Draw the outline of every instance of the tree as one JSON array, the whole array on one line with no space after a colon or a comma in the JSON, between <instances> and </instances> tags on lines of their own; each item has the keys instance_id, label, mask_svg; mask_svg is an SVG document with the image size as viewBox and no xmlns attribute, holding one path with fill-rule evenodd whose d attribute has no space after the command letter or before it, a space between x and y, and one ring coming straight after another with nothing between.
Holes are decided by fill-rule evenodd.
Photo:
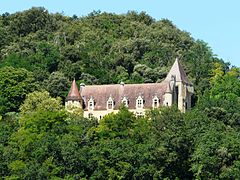
<instances>
[{"instance_id":1,"label":"tree","mask_svg":"<svg viewBox=\"0 0 240 180\"><path fill-rule=\"evenodd\" d=\"M29 10L27 10L21 13L22 12L19 12L11 16L10 27L11 32L12 32L19 36L24 36L30 33L31 32L36 32L36 31L44 29L47 32L53 30L55 27L56 29L56 24L54 22L46 9L39 7L41 8L39 8L34 7Z\"/></svg>"},{"instance_id":2,"label":"tree","mask_svg":"<svg viewBox=\"0 0 240 180\"><path fill-rule=\"evenodd\" d=\"M191 159L192 165L191 170L194 172L195 178L200 179L210 178L225 179L238 179L240 174L239 167L239 148L240 146L238 133L232 129L227 128L223 124L218 122L219 123L213 123L209 124L207 131L199 137L195 145L195 149L192 155Z\"/></svg>"},{"instance_id":3,"label":"tree","mask_svg":"<svg viewBox=\"0 0 240 180\"><path fill-rule=\"evenodd\" d=\"M0 167L0 176L3 177L7 176L9 173L8 164L9 166L9 156L6 155L7 147L11 139L12 134L18 130L19 126L19 115L18 117L17 113L11 113L13 112L5 114L5 116L0 118L0 162L1 160Z\"/></svg>"},{"instance_id":4,"label":"tree","mask_svg":"<svg viewBox=\"0 0 240 180\"><path fill-rule=\"evenodd\" d=\"M96 126L97 123L92 119L86 119L76 114L69 114L62 110L57 109L39 108L31 108L31 114L29 109L27 114L22 112L19 122L20 128L14 132L8 140L8 144L3 149L4 157L0 156L1 158L7 161L0 168L5 170L3 177L14 178L27 179L32 177L41 179L52 178L79 178L86 177L87 164L88 162L87 156L89 149L87 145L87 134L89 129ZM30 98L28 96L28 104Z\"/></svg>"},{"instance_id":5,"label":"tree","mask_svg":"<svg viewBox=\"0 0 240 180\"><path fill-rule=\"evenodd\" d=\"M152 122L152 130L154 135L156 148L155 152L158 156L162 155L161 160L162 161L160 174L159 178L168 178L173 179L177 178L184 179L182 178L188 179L192 179L192 174L188 171L190 167L189 162L188 164L188 159L190 155L189 149L191 144L187 136L186 131L186 126L184 120L183 115L176 106L171 107L165 107L158 109L152 110L148 115Z\"/></svg>"},{"instance_id":6,"label":"tree","mask_svg":"<svg viewBox=\"0 0 240 180\"><path fill-rule=\"evenodd\" d=\"M4 68L0 68L0 90L1 88L0 95L0 114L4 114L11 111L18 111L19 107L24 100L26 95L30 92L32 92L35 88L36 90L36 84L34 83L34 79L32 73L24 69L19 69L11 67L2 67Z\"/></svg>"},{"instance_id":7,"label":"tree","mask_svg":"<svg viewBox=\"0 0 240 180\"><path fill-rule=\"evenodd\" d=\"M94 119L87 119L75 114L70 114L69 113L67 123L68 121L67 129L67 133L63 134L61 138L58 138L59 148L61 155L62 156L61 161L57 162L62 166L62 176L66 178L77 178L75 179L87 178L88 172L89 158L88 153L90 150L88 139L88 133L89 129L94 128L97 126L97 121Z\"/></svg>"},{"instance_id":8,"label":"tree","mask_svg":"<svg viewBox=\"0 0 240 180\"><path fill-rule=\"evenodd\" d=\"M23 104L21 105L20 110L22 114L26 114L41 110L44 111L58 111L63 109L62 105L61 104L61 99L59 98L54 98L50 97L50 95L47 91L43 91L41 92L35 91L35 92L28 94Z\"/></svg>"},{"instance_id":9,"label":"tree","mask_svg":"<svg viewBox=\"0 0 240 180\"><path fill-rule=\"evenodd\" d=\"M104 117L101 121L99 125L96 130L96 135L102 138L110 138L108 137L114 138L118 137L119 138L126 138L130 136L131 134L131 130L133 127L133 123L135 120L135 118L133 114L129 112L128 112L127 108L123 107L122 108L117 115L111 114Z\"/></svg>"},{"instance_id":10,"label":"tree","mask_svg":"<svg viewBox=\"0 0 240 180\"><path fill-rule=\"evenodd\" d=\"M208 178L213 179L239 179L239 154L237 151L239 145L238 141L239 121L240 116L239 111L240 104L239 97L240 97L239 90L239 70L235 68L228 70L230 71L225 72L220 64L216 63L213 72L211 80L211 88L207 91L206 91L197 105L194 111L187 113L186 118L188 136L191 140L192 144L192 154L190 159L191 165L191 171L193 172L196 179L204 179Z\"/></svg>"},{"instance_id":11,"label":"tree","mask_svg":"<svg viewBox=\"0 0 240 180\"><path fill-rule=\"evenodd\" d=\"M94 12L84 17L69 17L59 13L51 14L44 8L32 8L32 9L12 14L5 13L0 16L0 159L0 177L8 179L73 179L208 179L239 179L239 148L240 112L239 68L230 68L229 64L216 57L207 43L192 38L189 33L178 29L170 20L164 19L157 21L145 13L130 12L119 15L111 13ZM84 119L80 111L71 114L64 111L60 98L52 98L60 96L64 99L68 90L68 80L75 78L86 84L100 84L125 82L130 83L159 82L165 78L170 67L176 57L180 57L183 66L194 85L198 101L193 109L184 114L179 112L176 107L168 107L151 110L146 117L136 117L126 109L121 109L118 113L105 116L99 123L94 119Z\"/></svg>"},{"instance_id":12,"label":"tree","mask_svg":"<svg viewBox=\"0 0 240 180\"><path fill-rule=\"evenodd\" d=\"M57 165L58 159L62 156L58 153L59 151L58 138L67 132L66 125L67 127L67 117L66 113L63 109L60 98L56 99L50 97L49 93L45 91L46 92L35 92L28 94L26 99L20 108L21 114L19 121L19 129L12 134L11 139L9 139L9 143L4 149L4 154L8 159L8 174L5 174L6 177L11 178L18 178L22 179L34 177L42 179L43 178L60 176L61 167Z\"/></svg>"},{"instance_id":13,"label":"tree","mask_svg":"<svg viewBox=\"0 0 240 180\"><path fill-rule=\"evenodd\" d=\"M219 75L215 77L210 90L205 92L198 104L197 107L200 110L205 112L208 116L216 119L219 121L223 122L227 125L229 125L236 128L236 127L239 128L239 119L240 115L238 110L240 106L240 90L239 71L238 69L233 68L223 75Z\"/></svg>"},{"instance_id":14,"label":"tree","mask_svg":"<svg viewBox=\"0 0 240 180\"><path fill-rule=\"evenodd\" d=\"M65 77L63 73L59 72L53 72L49 77L49 79L45 82L47 91L49 92L51 96L56 97L61 97L64 103L64 101L67 95L68 91L70 87L69 88L70 83L68 79Z\"/></svg>"},{"instance_id":15,"label":"tree","mask_svg":"<svg viewBox=\"0 0 240 180\"><path fill-rule=\"evenodd\" d=\"M20 126L19 130L14 133L11 138L10 143L8 147L8 151L5 151L5 155L9 157L8 162L8 166L10 173L7 177L10 178L28 179L34 177L40 179L45 179L50 177L54 178L60 176L61 166L57 164L58 160L61 159L61 154L59 154L59 146L57 142L60 137L66 132L66 116L65 112L61 111L44 111L40 110L27 114L23 115L20 120Z\"/></svg>"},{"instance_id":16,"label":"tree","mask_svg":"<svg viewBox=\"0 0 240 180\"><path fill-rule=\"evenodd\" d=\"M104 117L100 122L99 126L95 128L89 130L90 146L88 155L89 159L87 168L88 172L88 177L95 178L106 178L115 179L150 178L157 174L157 168L154 163L155 163L155 158L153 154L153 145L151 139L151 135L150 124L148 120L144 118L137 118L123 106L120 111L116 114L110 114Z\"/></svg>"}]
</instances>

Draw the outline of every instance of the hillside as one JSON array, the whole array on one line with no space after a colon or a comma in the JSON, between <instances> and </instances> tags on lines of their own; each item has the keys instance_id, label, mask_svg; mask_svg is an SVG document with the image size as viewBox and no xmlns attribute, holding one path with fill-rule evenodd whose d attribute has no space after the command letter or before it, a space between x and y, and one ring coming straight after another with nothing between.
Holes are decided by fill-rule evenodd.
<instances>
[{"instance_id":1,"label":"hillside","mask_svg":"<svg viewBox=\"0 0 240 180\"><path fill-rule=\"evenodd\" d=\"M33 73L36 82L41 88L45 88L52 80L51 78L60 80L61 78L71 80L75 77L78 80L87 84L101 84L118 83L122 81L129 83L158 82L162 80L173 63L176 57L180 57L184 66L189 76L196 87L198 93L202 93L205 88L209 86L207 82L210 76L209 72L213 66L213 62L220 62L227 69L229 66L214 56L211 50L205 42L193 39L188 32L179 30L171 21L164 19L157 21L148 15L144 13L129 12L123 15L119 15L106 13L94 12L84 17L69 17L59 14L50 14L45 8L33 8L29 10L13 14L4 13L0 18L0 35L1 39L0 48L0 67L9 66L16 68L24 68ZM62 92L53 92L48 88L53 96L60 95L64 97ZM58 89L65 91L67 89Z\"/></svg>"},{"instance_id":2,"label":"hillside","mask_svg":"<svg viewBox=\"0 0 240 180\"><path fill-rule=\"evenodd\" d=\"M240 179L240 112L240 72L239 68L232 67L214 55L207 43L201 40L196 40L188 33L178 28L168 19L156 20L145 13L130 12L120 15L109 13L93 12L83 17L69 17L58 13L52 14L43 8L33 8L28 10L12 14L4 13L0 17L0 177L4 179ZM136 117L123 106L119 113L106 115L99 123L93 118L87 119L82 117L82 111L71 113L66 112L63 104L73 78L79 83L94 84L133 83L159 82L163 80L176 57L180 57L180 61L194 85L196 106L186 113L182 113L175 107L163 107L149 111L145 117Z\"/></svg>"}]
</instances>

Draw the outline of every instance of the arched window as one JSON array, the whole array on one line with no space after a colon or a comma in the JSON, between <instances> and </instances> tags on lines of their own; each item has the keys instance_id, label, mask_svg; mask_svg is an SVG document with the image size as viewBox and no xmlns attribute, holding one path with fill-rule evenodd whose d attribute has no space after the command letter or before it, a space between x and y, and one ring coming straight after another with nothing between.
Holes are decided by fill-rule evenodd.
<instances>
[{"instance_id":1,"label":"arched window","mask_svg":"<svg viewBox=\"0 0 240 180\"><path fill-rule=\"evenodd\" d=\"M88 110L94 110L94 101L93 97L91 97L88 102Z\"/></svg>"},{"instance_id":2,"label":"arched window","mask_svg":"<svg viewBox=\"0 0 240 180\"><path fill-rule=\"evenodd\" d=\"M159 106L159 98L156 96L154 96L152 100L152 107L154 108L158 108Z\"/></svg>"},{"instance_id":3,"label":"arched window","mask_svg":"<svg viewBox=\"0 0 240 180\"><path fill-rule=\"evenodd\" d=\"M109 110L113 110L114 108L114 102L112 97L110 96L107 101L107 109Z\"/></svg>"},{"instance_id":4,"label":"arched window","mask_svg":"<svg viewBox=\"0 0 240 180\"><path fill-rule=\"evenodd\" d=\"M140 96L138 96L136 100L136 108L138 109L142 109L144 105L144 101L142 97Z\"/></svg>"},{"instance_id":5,"label":"arched window","mask_svg":"<svg viewBox=\"0 0 240 180\"><path fill-rule=\"evenodd\" d=\"M122 102L122 104L126 107L128 107L128 101L127 97L123 97Z\"/></svg>"}]
</instances>

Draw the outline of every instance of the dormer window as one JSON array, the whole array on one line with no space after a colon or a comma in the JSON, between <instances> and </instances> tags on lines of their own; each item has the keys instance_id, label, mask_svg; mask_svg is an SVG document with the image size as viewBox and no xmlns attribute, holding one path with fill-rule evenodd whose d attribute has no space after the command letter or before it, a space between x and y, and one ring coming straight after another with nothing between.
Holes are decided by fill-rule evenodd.
<instances>
[{"instance_id":1,"label":"dormer window","mask_svg":"<svg viewBox=\"0 0 240 180\"><path fill-rule=\"evenodd\" d=\"M138 96L136 100L136 108L139 109L143 108L143 103L144 101L142 97L140 96Z\"/></svg>"},{"instance_id":2,"label":"dormer window","mask_svg":"<svg viewBox=\"0 0 240 180\"><path fill-rule=\"evenodd\" d=\"M152 107L154 108L158 108L159 106L159 98L156 96L155 95L152 101Z\"/></svg>"},{"instance_id":3,"label":"dormer window","mask_svg":"<svg viewBox=\"0 0 240 180\"><path fill-rule=\"evenodd\" d=\"M122 104L126 107L128 107L128 101L127 97L123 97L122 102Z\"/></svg>"},{"instance_id":4,"label":"dormer window","mask_svg":"<svg viewBox=\"0 0 240 180\"><path fill-rule=\"evenodd\" d=\"M94 110L94 99L91 97L88 102L88 110Z\"/></svg>"},{"instance_id":5,"label":"dormer window","mask_svg":"<svg viewBox=\"0 0 240 180\"><path fill-rule=\"evenodd\" d=\"M114 102L112 97L110 96L108 100L107 101L107 109L109 110L113 110L114 108Z\"/></svg>"}]
</instances>

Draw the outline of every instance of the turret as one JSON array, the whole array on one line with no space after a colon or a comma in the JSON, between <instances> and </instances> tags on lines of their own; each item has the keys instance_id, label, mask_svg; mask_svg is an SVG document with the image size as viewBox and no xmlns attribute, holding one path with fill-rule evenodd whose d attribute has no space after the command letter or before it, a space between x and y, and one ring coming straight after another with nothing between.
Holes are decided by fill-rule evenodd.
<instances>
[{"instance_id":1,"label":"turret","mask_svg":"<svg viewBox=\"0 0 240 180\"><path fill-rule=\"evenodd\" d=\"M75 79L74 79L72 83L71 87L65 102L65 106L68 111L71 111L75 109L82 109L82 98L79 92Z\"/></svg>"}]
</instances>

